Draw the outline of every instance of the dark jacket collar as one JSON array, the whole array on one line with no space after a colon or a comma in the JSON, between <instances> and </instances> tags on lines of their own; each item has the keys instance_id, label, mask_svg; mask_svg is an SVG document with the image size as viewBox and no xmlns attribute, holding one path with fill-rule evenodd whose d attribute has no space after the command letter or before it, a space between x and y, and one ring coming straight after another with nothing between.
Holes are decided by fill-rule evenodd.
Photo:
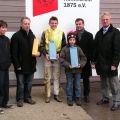
<instances>
[{"instance_id":1,"label":"dark jacket collar","mask_svg":"<svg viewBox=\"0 0 120 120\"><path fill-rule=\"evenodd\" d=\"M5 37L5 35L0 35L1 38Z\"/></svg>"},{"instance_id":2,"label":"dark jacket collar","mask_svg":"<svg viewBox=\"0 0 120 120\"><path fill-rule=\"evenodd\" d=\"M28 36L32 31L30 29L28 35L27 32L23 29L21 28L23 27L20 27L20 31L25 35Z\"/></svg>"},{"instance_id":3,"label":"dark jacket collar","mask_svg":"<svg viewBox=\"0 0 120 120\"><path fill-rule=\"evenodd\" d=\"M84 28L81 30L76 30L77 33L82 33L80 34L84 33L85 29Z\"/></svg>"}]
</instances>

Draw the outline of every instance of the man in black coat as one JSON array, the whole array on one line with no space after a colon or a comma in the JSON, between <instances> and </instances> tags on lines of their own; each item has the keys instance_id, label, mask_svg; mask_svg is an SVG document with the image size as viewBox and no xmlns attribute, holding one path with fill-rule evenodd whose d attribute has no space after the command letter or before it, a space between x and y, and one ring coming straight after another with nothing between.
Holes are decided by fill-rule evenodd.
<instances>
[{"instance_id":1,"label":"man in black coat","mask_svg":"<svg viewBox=\"0 0 120 120\"><path fill-rule=\"evenodd\" d=\"M77 45L80 46L80 47L83 51L85 55L87 58L87 62L85 66L82 71L82 75L81 73L83 79L84 93L84 100L85 102L89 102L90 100L89 96L90 90L90 85L89 78L92 74L91 63L92 55L92 51L93 37L92 33L89 32L84 29L84 20L81 18L77 18L75 21L76 28L77 38Z\"/></svg>"},{"instance_id":2,"label":"man in black coat","mask_svg":"<svg viewBox=\"0 0 120 120\"><path fill-rule=\"evenodd\" d=\"M109 98L110 100L109 93L109 88L110 88L113 98L113 104L111 108L111 111L119 110L118 109L120 105L120 84L118 78L118 66L120 59L120 34L119 30L114 27L113 26L111 23L111 17L109 13L107 12L105 12L101 17L101 21L103 26L97 33L95 37L95 46L94 44L95 49L94 58L96 70L98 75L100 75L101 83L102 95L102 99L96 103L98 104L96 105L102 105L108 103L109 103Z\"/></svg>"},{"instance_id":3,"label":"man in black coat","mask_svg":"<svg viewBox=\"0 0 120 120\"><path fill-rule=\"evenodd\" d=\"M35 55L33 57L32 52L33 43L35 36L31 30L30 29L30 19L27 17L23 17L21 20L21 25L20 30L15 33L12 37L11 40L11 52L12 60L15 70L15 72L17 80L17 88L16 97L17 105L18 107L22 107L24 102L31 104L35 104L35 101L33 101L31 96L32 82L34 77L34 73L36 70L36 56L39 56L40 53L39 52Z\"/></svg>"}]
</instances>

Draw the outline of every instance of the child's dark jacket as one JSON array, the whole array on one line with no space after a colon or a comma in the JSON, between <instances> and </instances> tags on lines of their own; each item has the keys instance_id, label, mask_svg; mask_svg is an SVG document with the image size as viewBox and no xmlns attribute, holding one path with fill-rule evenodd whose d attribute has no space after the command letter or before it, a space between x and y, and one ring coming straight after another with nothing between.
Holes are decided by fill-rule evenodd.
<instances>
[{"instance_id":1,"label":"child's dark jacket","mask_svg":"<svg viewBox=\"0 0 120 120\"><path fill-rule=\"evenodd\" d=\"M0 35L0 70L8 70L8 69L10 66L11 62L10 49L10 42L9 38L4 35Z\"/></svg>"}]
</instances>

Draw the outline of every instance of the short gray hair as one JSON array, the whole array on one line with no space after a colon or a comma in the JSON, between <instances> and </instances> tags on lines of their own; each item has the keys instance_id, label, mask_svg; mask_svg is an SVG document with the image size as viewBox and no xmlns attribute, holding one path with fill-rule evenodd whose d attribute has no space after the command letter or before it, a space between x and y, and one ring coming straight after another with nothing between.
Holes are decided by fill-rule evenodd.
<instances>
[{"instance_id":1,"label":"short gray hair","mask_svg":"<svg viewBox=\"0 0 120 120\"><path fill-rule=\"evenodd\" d=\"M25 16L26 17L22 17L20 22L22 23L24 19L26 19L30 21L30 18Z\"/></svg>"},{"instance_id":2,"label":"short gray hair","mask_svg":"<svg viewBox=\"0 0 120 120\"><path fill-rule=\"evenodd\" d=\"M105 16L109 16L111 19L111 14L110 13L106 11L107 12L103 12L101 16L101 17Z\"/></svg>"}]
</instances>

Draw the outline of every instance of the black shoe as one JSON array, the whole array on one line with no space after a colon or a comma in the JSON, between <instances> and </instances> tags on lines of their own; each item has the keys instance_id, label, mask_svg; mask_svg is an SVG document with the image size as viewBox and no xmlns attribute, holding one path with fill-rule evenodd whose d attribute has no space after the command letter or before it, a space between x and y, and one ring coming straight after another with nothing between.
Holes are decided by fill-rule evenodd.
<instances>
[{"instance_id":1,"label":"black shoe","mask_svg":"<svg viewBox=\"0 0 120 120\"><path fill-rule=\"evenodd\" d=\"M109 102L109 100L106 100L102 99L95 104L97 105L101 105L110 103Z\"/></svg>"},{"instance_id":2,"label":"black shoe","mask_svg":"<svg viewBox=\"0 0 120 120\"><path fill-rule=\"evenodd\" d=\"M54 95L54 99L58 102L62 102L62 101L59 97L58 95Z\"/></svg>"},{"instance_id":3,"label":"black shoe","mask_svg":"<svg viewBox=\"0 0 120 120\"><path fill-rule=\"evenodd\" d=\"M45 103L50 103L50 97L46 97L45 99Z\"/></svg>"},{"instance_id":4,"label":"black shoe","mask_svg":"<svg viewBox=\"0 0 120 120\"><path fill-rule=\"evenodd\" d=\"M0 110L0 114L4 114L4 111L1 107Z\"/></svg>"},{"instance_id":5,"label":"black shoe","mask_svg":"<svg viewBox=\"0 0 120 120\"><path fill-rule=\"evenodd\" d=\"M67 101L68 106L73 106L73 101Z\"/></svg>"},{"instance_id":6,"label":"black shoe","mask_svg":"<svg viewBox=\"0 0 120 120\"><path fill-rule=\"evenodd\" d=\"M10 104L6 104L6 105L1 106L4 108L12 108L14 106Z\"/></svg>"},{"instance_id":7,"label":"black shoe","mask_svg":"<svg viewBox=\"0 0 120 120\"><path fill-rule=\"evenodd\" d=\"M88 102L89 104L90 100L89 96L84 96L84 100L87 104Z\"/></svg>"},{"instance_id":8,"label":"black shoe","mask_svg":"<svg viewBox=\"0 0 120 120\"><path fill-rule=\"evenodd\" d=\"M36 104L37 103L33 100L31 99L28 99L24 100L24 102L32 105Z\"/></svg>"},{"instance_id":9,"label":"black shoe","mask_svg":"<svg viewBox=\"0 0 120 120\"><path fill-rule=\"evenodd\" d=\"M23 107L23 101L21 100L19 101L17 101L17 106L19 107Z\"/></svg>"},{"instance_id":10,"label":"black shoe","mask_svg":"<svg viewBox=\"0 0 120 120\"><path fill-rule=\"evenodd\" d=\"M113 104L110 110L113 111L115 111L119 109L120 105L116 104Z\"/></svg>"}]
</instances>

